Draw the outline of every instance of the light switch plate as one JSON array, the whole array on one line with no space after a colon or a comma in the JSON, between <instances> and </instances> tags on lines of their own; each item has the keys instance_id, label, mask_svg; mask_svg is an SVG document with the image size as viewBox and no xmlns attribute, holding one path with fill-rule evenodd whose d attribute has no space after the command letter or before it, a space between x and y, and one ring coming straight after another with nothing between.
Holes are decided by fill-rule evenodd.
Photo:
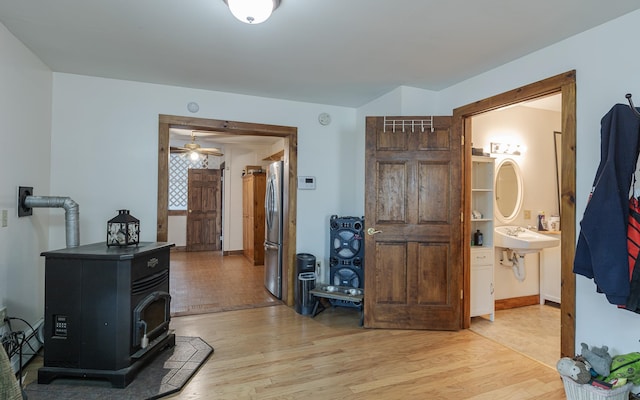
<instances>
[{"instance_id":1,"label":"light switch plate","mask_svg":"<svg viewBox=\"0 0 640 400\"><path fill-rule=\"evenodd\" d=\"M1 218L0 216L1 222L0 227L7 227L8 225L8 210L2 210L1 213Z\"/></svg>"}]
</instances>

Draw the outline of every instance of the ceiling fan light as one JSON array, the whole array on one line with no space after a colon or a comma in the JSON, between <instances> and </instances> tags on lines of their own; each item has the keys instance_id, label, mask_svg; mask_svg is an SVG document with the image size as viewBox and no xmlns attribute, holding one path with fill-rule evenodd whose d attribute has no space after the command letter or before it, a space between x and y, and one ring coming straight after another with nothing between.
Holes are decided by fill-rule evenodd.
<instances>
[{"instance_id":1,"label":"ceiling fan light","mask_svg":"<svg viewBox=\"0 0 640 400\"><path fill-rule=\"evenodd\" d=\"M200 145L196 143L195 142L193 138L191 143L186 143L184 146L184 148L194 151L197 151L200 147Z\"/></svg>"},{"instance_id":2,"label":"ceiling fan light","mask_svg":"<svg viewBox=\"0 0 640 400\"><path fill-rule=\"evenodd\" d=\"M189 156L192 161L197 161L200 157L199 153L195 151L191 151L193 152L190 152Z\"/></svg>"},{"instance_id":3,"label":"ceiling fan light","mask_svg":"<svg viewBox=\"0 0 640 400\"><path fill-rule=\"evenodd\" d=\"M252 24L258 24L267 20L275 9L279 4L279 0L226 0L232 14L239 20L245 23Z\"/></svg>"}]
</instances>

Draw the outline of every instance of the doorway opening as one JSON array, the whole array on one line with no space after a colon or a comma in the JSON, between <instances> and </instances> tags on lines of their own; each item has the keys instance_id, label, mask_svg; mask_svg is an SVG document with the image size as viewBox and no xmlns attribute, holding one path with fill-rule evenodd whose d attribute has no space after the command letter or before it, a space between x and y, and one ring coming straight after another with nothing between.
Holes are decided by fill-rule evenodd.
<instances>
[{"instance_id":1,"label":"doorway opening","mask_svg":"<svg viewBox=\"0 0 640 400\"><path fill-rule=\"evenodd\" d=\"M471 266L471 330L554 368L560 355L561 254L559 221L560 213L556 171L556 131L560 131L561 117L561 93L552 95L477 115L472 117L473 153L482 154L473 157L472 173L478 178L485 177L493 190L487 193L477 190L478 185L486 182L474 181L472 189L475 209L485 207L479 202L483 194L494 206L488 222L474 219L474 233L478 227L492 243L483 248L473 247ZM543 234L549 241L548 247L515 256L497 244L501 241L489 233L495 229L513 229L513 227L523 227ZM487 290L487 283L482 283L484 274L492 274L491 291ZM545 215L544 231L538 231L538 215ZM490 262L485 262L478 256L484 254Z\"/></svg>"},{"instance_id":2,"label":"doorway opening","mask_svg":"<svg viewBox=\"0 0 640 400\"><path fill-rule=\"evenodd\" d=\"M282 138L284 142L284 149L283 192L284 198L283 215L285 223L283 227L283 252L282 271L283 275L282 286L282 300L289 306L293 305L293 272L291 266L295 265L296 231L295 221L296 209L297 143L297 128L292 127L220 120L166 115L159 115L158 146L158 182L157 225L157 240L163 242L168 240L168 194L169 132L171 128L215 131L226 135L249 136L268 136Z\"/></svg>"},{"instance_id":3,"label":"doorway opening","mask_svg":"<svg viewBox=\"0 0 640 400\"><path fill-rule=\"evenodd\" d=\"M472 132L471 117L505 107L559 93L562 97L561 108L561 123L562 139L560 151L561 167L560 212L562 216L561 257L561 317L560 325L561 335L559 356L573 356L575 348L575 277L572 272L575 238L575 167L576 157L575 153L576 135L576 86L575 71L568 72L455 109L453 115L454 127L464 139L464 214L471 216L471 178ZM462 326L469 329L471 320L470 313L470 262L471 256L469 246L464 246L464 264L463 317ZM471 225L470 218L464 218L463 241L471 236Z\"/></svg>"}]
</instances>

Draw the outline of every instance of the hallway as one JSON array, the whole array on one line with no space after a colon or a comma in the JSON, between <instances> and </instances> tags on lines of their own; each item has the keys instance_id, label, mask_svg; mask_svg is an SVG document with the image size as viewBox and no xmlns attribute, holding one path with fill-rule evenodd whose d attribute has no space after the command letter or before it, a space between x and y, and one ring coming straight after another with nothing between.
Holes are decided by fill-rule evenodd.
<instances>
[{"instance_id":1,"label":"hallway","mask_svg":"<svg viewBox=\"0 0 640 400\"><path fill-rule=\"evenodd\" d=\"M264 265L251 265L244 256L240 255L223 256L221 251L192 252L178 251L173 250L171 254L170 291L172 296L171 307L171 316L191 315L269 306L283 303L271 295L264 287L263 283Z\"/></svg>"}]
</instances>

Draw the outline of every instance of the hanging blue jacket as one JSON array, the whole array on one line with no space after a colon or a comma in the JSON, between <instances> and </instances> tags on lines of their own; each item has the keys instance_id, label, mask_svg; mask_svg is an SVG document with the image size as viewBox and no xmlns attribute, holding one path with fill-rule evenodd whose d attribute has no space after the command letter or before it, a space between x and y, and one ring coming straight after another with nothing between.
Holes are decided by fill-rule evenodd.
<instances>
[{"instance_id":1,"label":"hanging blue jacket","mask_svg":"<svg viewBox=\"0 0 640 400\"><path fill-rule=\"evenodd\" d=\"M611 304L624 305L630 292L629 266L626 237L626 233L628 218L629 192L638 157L638 148L640 132L640 120L627 105L617 104L601 119L601 158L594 181L589 201L580 224L581 228L576 249L573 272L593 279L599 291L604 293Z\"/></svg>"}]
</instances>

